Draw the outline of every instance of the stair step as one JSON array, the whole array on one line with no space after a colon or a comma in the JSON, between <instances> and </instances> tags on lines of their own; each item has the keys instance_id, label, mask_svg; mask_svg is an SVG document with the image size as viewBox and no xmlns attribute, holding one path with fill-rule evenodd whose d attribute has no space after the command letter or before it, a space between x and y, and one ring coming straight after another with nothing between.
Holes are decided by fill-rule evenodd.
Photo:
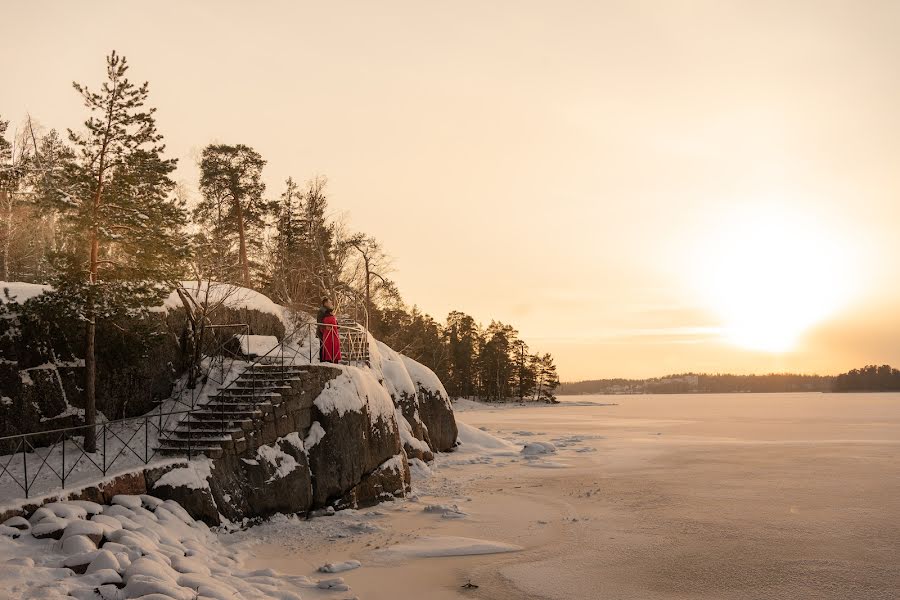
<instances>
[{"instance_id":1,"label":"stair step","mask_svg":"<svg viewBox=\"0 0 900 600\"><path fill-rule=\"evenodd\" d=\"M200 419L217 421L222 419L223 415L230 419L235 419L252 421L255 418L263 415L262 410L217 410L213 409L205 410L201 409L192 413L193 417Z\"/></svg>"},{"instance_id":2,"label":"stair step","mask_svg":"<svg viewBox=\"0 0 900 600\"><path fill-rule=\"evenodd\" d=\"M251 419L222 419L218 418L212 419L195 419L190 417L183 420L179 423L178 427L197 429L213 429L225 427L227 429L240 429L242 424L251 423Z\"/></svg>"},{"instance_id":3,"label":"stair step","mask_svg":"<svg viewBox=\"0 0 900 600\"><path fill-rule=\"evenodd\" d=\"M241 428L229 427L224 428L220 427L214 429L210 428L200 428L182 427L180 426L173 430L173 433L180 438L190 437L194 438L197 437L202 438L203 436L214 437L218 437L211 434L219 434L224 437L228 435L228 439L231 439L231 434L235 433L239 433L243 431Z\"/></svg>"},{"instance_id":4,"label":"stair step","mask_svg":"<svg viewBox=\"0 0 900 600\"><path fill-rule=\"evenodd\" d=\"M208 410L215 411L220 413L235 410L252 410L257 409L261 410L265 408L273 406L273 402L267 401L252 402L246 401L232 401L225 399L215 399L205 404L204 408Z\"/></svg>"},{"instance_id":5,"label":"stair step","mask_svg":"<svg viewBox=\"0 0 900 600\"><path fill-rule=\"evenodd\" d=\"M200 444L201 445L206 444L210 445L226 443L234 440L230 435L212 435L208 432L203 432L203 435L196 437L169 437L165 439L165 445L179 445L183 446Z\"/></svg>"},{"instance_id":6,"label":"stair step","mask_svg":"<svg viewBox=\"0 0 900 600\"><path fill-rule=\"evenodd\" d=\"M221 446L191 446L191 454L196 455L203 454L210 458L216 459L223 457L224 451ZM187 447L177 446L161 445L155 449L157 453L164 455L172 455L181 456L187 454Z\"/></svg>"},{"instance_id":7,"label":"stair step","mask_svg":"<svg viewBox=\"0 0 900 600\"><path fill-rule=\"evenodd\" d=\"M211 399L241 399L245 398L250 399L266 399L281 398L282 394L274 392L260 392L252 393L254 392L242 393L230 393L224 394L220 393L213 394L208 397Z\"/></svg>"}]
</instances>

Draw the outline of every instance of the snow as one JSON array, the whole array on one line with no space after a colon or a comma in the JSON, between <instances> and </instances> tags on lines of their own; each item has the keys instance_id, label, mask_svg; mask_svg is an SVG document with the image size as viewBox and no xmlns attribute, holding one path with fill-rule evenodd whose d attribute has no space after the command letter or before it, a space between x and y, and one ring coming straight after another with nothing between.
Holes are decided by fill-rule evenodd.
<instances>
[{"instance_id":1,"label":"snow","mask_svg":"<svg viewBox=\"0 0 900 600\"><path fill-rule=\"evenodd\" d=\"M278 347L280 343L277 337L273 336L255 335L237 335L234 337L239 340L241 352L244 356L259 357L269 355Z\"/></svg>"},{"instance_id":2,"label":"snow","mask_svg":"<svg viewBox=\"0 0 900 600\"><path fill-rule=\"evenodd\" d=\"M405 396L412 398L417 397L417 389L400 355L384 343L370 338L370 356L373 370L378 374L379 367L384 384L392 398L399 398Z\"/></svg>"},{"instance_id":3,"label":"snow","mask_svg":"<svg viewBox=\"0 0 900 600\"><path fill-rule=\"evenodd\" d=\"M414 449L424 452L431 453L431 450L427 443L415 437L413 434L411 426L400 410L397 408L395 412L398 423L401 440L402 443Z\"/></svg>"},{"instance_id":4,"label":"snow","mask_svg":"<svg viewBox=\"0 0 900 600\"><path fill-rule=\"evenodd\" d=\"M306 438L303 442L305 449L308 450L320 442L325 437L326 433L319 422L315 421L311 425Z\"/></svg>"},{"instance_id":5,"label":"snow","mask_svg":"<svg viewBox=\"0 0 900 600\"><path fill-rule=\"evenodd\" d=\"M410 543L399 544L377 551L383 557L392 559L405 558L427 558L481 555L520 551L522 547L507 543L473 538L452 536L435 536L433 537L421 537Z\"/></svg>"},{"instance_id":6,"label":"snow","mask_svg":"<svg viewBox=\"0 0 900 600\"><path fill-rule=\"evenodd\" d=\"M192 489L209 489L208 479L211 475L211 469L212 461L208 459L197 459L191 461L186 465L182 467L177 467L167 472L156 482L155 486L185 487Z\"/></svg>"},{"instance_id":7,"label":"snow","mask_svg":"<svg viewBox=\"0 0 900 600\"><path fill-rule=\"evenodd\" d=\"M379 420L390 421L394 419L394 404L386 389L378 382L370 371L345 366L342 373L327 383L325 387L314 402L317 408L325 414L336 412L341 416L348 412L362 412L364 408L368 411L370 421L374 423Z\"/></svg>"},{"instance_id":8,"label":"snow","mask_svg":"<svg viewBox=\"0 0 900 600\"><path fill-rule=\"evenodd\" d=\"M7 297L8 292L10 301L21 304L40 295L53 289L51 286L31 283L17 282L0 281L0 303L4 303L8 302Z\"/></svg>"},{"instance_id":9,"label":"snow","mask_svg":"<svg viewBox=\"0 0 900 600\"><path fill-rule=\"evenodd\" d=\"M533 441L526 443L521 452L523 456L530 457L550 454L554 454L558 451L555 445L550 442Z\"/></svg>"},{"instance_id":10,"label":"snow","mask_svg":"<svg viewBox=\"0 0 900 600\"><path fill-rule=\"evenodd\" d=\"M271 446L265 445L260 446L257 450L257 458L266 462L275 467L274 473L267 483L286 477L300 466L294 457L284 452L276 444Z\"/></svg>"},{"instance_id":11,"label":"snow","mask_svg":"<svg viewBox=\"0 0 900 600\"><path fill-rule=\"evenodd\" d=\"M65 545L50 539L38 540L25 533L17 539L0 535L0 579L3 583L3 597L37 600L71 597L85 600L106 599L157 598L194 600L198 598L235 599L299 599L305 590L315 594L320 588L347 592L351 587L341 579L319 579L281 574L271 569L263 571L242 569L234 552L220 542L217 536L204 525L189 518L177 502L123 495L121 504L102 507L102 514L93 517L89 514L73 517L68 527L89 525L100 516L128 520L127 514L144 522L135 531L119 530L99 549L87 547L86 542L69 541ZM356 568L352 561L334 562L335 571ZM78 515L77 505L61 502L56 509L72 508L67 514ZM79 544L88 549L78 552L66 552L64 546ZM81 575L76 574L65 565L87 570ZM70 535L67 540L88 539L79 535ZM60 519L45 511L44 518Z\"/></svg>"},{"instance_id":12,"label":"snow","mask_svg":"<svg viewBox=\"0 0 900 600\"><path fill-rule=\"evenodd\" d=\"M448 408L452 408L449 397L441 381L433 371L424 365L404 355L400 355L403 363L411 379L420 387L433 393L437 394L441 397Z\"/></svg>"},{"instance_id":13,"label":"snow","mask_svg":"<svg viewBox=\"0 0 900 600\"><path fill-rule=\"evenodd\" d=\"M197 302L212 307L219 305L234 309L249 309L273 315L283 322L287 327L289 322L285 313L285 309L266 296L256 291L236 285L204 281L199 283L195 280L180 282L185 291ZM177 291L173 290L163 303L162 308L167 310L183 308L182 300Z\"/></svg>"},{"instance_id":14,"label":"snow","mask_svg":"<svg viewBox=\"0 0 900 600\"><path fill-rule=\"evenodd\" d=\"M499 451L508 453L520 451L519 447L508 441L481 430L462 422L458 421L457 424L459 433L458 437L460 444L455 453L486 453L491 454Z\"/></svg>"},{"instance_id":15,"label":"snow","mask_svg":"<svg viewBox=\"0 0 900 600\"><path fill-rule=\"evenodd\" d=\"M359 568L362 566L360 562L356 560L349 560L344 562L332 563L328 563L318 568L318 571L324 573L337 573L351 570Z\"/></svg>"}]
</instances>

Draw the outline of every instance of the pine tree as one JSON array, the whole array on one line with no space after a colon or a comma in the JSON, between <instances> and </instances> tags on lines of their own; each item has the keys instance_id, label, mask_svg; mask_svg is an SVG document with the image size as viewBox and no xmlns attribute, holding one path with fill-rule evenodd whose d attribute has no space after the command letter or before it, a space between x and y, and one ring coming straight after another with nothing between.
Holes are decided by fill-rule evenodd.
<instances>
[{"instance_id":1,"label":"pine tree","mask_svg":"<svg viewBox=\"0 0 900 600\"><path fill-rule=\"evenodd\" d=\"M535 400L539 401L554 402L556 401L555 391L560 385L555 364L550 353L546 353L535 357L538 377L538 383L535 392Z\"/></svg>"},{"instance_id":2,"label":"pine tree","mask_svg":"<svg viewBox=\"0 0 900 600\"><path fill-rule=\"evenodd\" d=\"M318 305L318 298L324 295L334 296L339 287L340 270L335 260L335 226L327 218L328 199L324 191L328 181L323 177L318 177L309 181L304 194L299 217L302 236L298 248L297 260L302 269L302 301L311 307Z\"/></svg>"},{"instance_id":3,"label":"pine tree","mask_svg":"<svg viewBox=\"0 0 900 600\"><path fill-rule=\"evenodd\" d=\"M296 302L302 289L301 276L298 261L298 252L303 235L300 214L303 196L296 182L290 176L285 182L285 191L281 194L277 208L277 218L270 251L270 271L266 287L274 300L290 306Z\"/></svg>"},{"instance_id":4,"label":"pine tree","mask_svg":"<svg viewBox=\"0 0 900 600\"><path fill-rule=\"evenodd\" d=\"M81 240L81 246L73 246L59 256L60 277L56 285L57 292L68 298L85 322L85 423L92 426L96 421L96 332L98 320L126 310L155 305L165 292L159 283L178 277L187 244L182 232L185 224L184 205L170 197L174 184L170 176L176 165L175 159L163 159L162 136L157 132L153 109L145 106L149 95L148 84L135 85L127 78L128 66L126 59L113 51L107 58L107 79L97 93L78 83L73 84L89 112L84 133L68 132L76 158L67 165L61 181L63 191L56 198L61 221L71 239ZM96 450L95 430L88 427L84 447L89 453Z\"/></svg>"},{"instance_id":5,"label":"pine tree","mask_svg":"<svg viewBox=\"0 0 900 600\"><path fill-rule=\"evenodd\" d=\"M233 238L237 237L237 258L240 269L240 282L245 288L252 285L250 258L250 251L261 246L261 238L258 234L265 225L274 205L264 200L265 185L262 181L262 170L266 162L258 152L245 145L212 144L203 149L200 164L201 173L200 188L203 198L194 211L194 219L211 227L214 237L210 241L218 246L218 253L225 255L229 251Z\"/></svg>"},{"instance_id":6,"label":"pine tree","mask_svg":"<svg viewBox=\"0 0 900 600\"><path fill-rule=\"evenodd\" d=\"M474 394L476 373L477 349L479 345L479 334L478 327L474 319L470 316L458 311L453 311L448 315L444 329L444 337L448 350L448 376L446 381L448 392L454 396L468 397Z\"/></svg>"}]
</instances>

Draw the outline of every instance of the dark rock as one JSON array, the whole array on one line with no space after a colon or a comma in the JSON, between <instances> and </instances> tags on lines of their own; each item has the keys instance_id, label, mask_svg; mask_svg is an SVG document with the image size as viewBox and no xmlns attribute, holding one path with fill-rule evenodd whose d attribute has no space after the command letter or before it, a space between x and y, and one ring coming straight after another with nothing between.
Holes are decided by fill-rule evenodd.
<instances>
[{"instance_id":1,"label":"dark rock","mask_svg":"<svg viewBox=\"0 0 900 600\"><path fill-rule=\"evenodd\" d=\"M349 410L341 414L339 410L324 412L317 407L314 410L314 419L319 422L325 433L324 437L308 451L310 468L313 475L313 506L323 506L342 497L362 480L364 476L375 471L383 462L403 452L396 419L392 410L393 404L384 388L378 386L377 391L385 395L372 399L359 410ZM355 384L348 376L333 368L321 367L334 372L330 385L339 386L341 393L355 393ZM377 403L378 411L390 406L389 417L382 412L372 416L369 403Z\"/></svg>"},{"instance_id":2,"label":"dark rock","mask_svg":"<svg viewBox=\"0 0 900 600\"><path fill-rule=\"evenodd\" d=\"M139 495L147 492L147 487L143 471L124 473L110 480L102 483L98 486L102 499L102 504L111 504L113 497L120 494L131 495Z\"/></svg>"},{"instance_id":3,"label":"dark rock","mask_svg":"<svg viewBox=\"0 0 900 600\"><path fill-rule=\"evenodd\" d=\"M434 452L444 452L452 450L456 446L458 435L458 430L449 397L438 377L431 370L404 355L402 358L412 379L417 387L419 416L427 429L429 444Z\"/></svg>"},{"instance_id":4,"label":"dark rock","mask_svg":"<svg viewBox=\"0 0 900 600\"><path fill-rule=\"evenodd\" d=\"M360 482L335 503L336 508L359 508L371 506L383 501L405 496L409 490L410 482L410 473L408 464L405 456L399 455L387 461L374 471L364 476Z\"/></svg>"},{"instance_id":5,"label":"dark rock","mask_svg":"<svg viewBox=\"0 0 900 600\"><path fill-rule=\"evenodd\" d=\"M209 487L196 487L184 485L175 486L160 482L165 475L175 470L186 469L197 469L197 465L193 465L187 461L145 470L143 474L146 484L146 494L165 500L173 500L183 507L188 514L196 520L200 520L211 526L220 525L220 520L218 506ZM211 476L206 480L208 484L213 478L212 472L216 469L211 469Z\"/></svg>"}]
</instances>

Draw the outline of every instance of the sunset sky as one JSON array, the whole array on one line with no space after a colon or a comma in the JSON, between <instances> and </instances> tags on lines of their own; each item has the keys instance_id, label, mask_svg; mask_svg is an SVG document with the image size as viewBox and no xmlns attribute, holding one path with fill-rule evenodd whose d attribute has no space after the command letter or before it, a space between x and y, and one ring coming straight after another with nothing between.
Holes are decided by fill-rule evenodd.
<instances>
[{"instance_id":1,"label":"sunset sky","mask_svg":"<svg viewBox=\"0 0 900 600\"><path fill-rule=\"evenodd\" d=\"M128 56L132 79L150 81L151 98L171 155L180 158L178 178L195 189L199 150L211 141L249 144L265 156L269 195L276 198L286 177L328 176L333 210L346 213L352 226L379 237L394 258L395 277L405 298L441 320L453 309L514 324L533 349L555 354L562 380L698 371L834 373L872 362L900 362L900 2L802 1L516 2L159 2L149 5L124 2L17 2L4 5L4 48L0 114L17 124L29 112L46 128L76 127L86 115L70 81L99 85L110 49Z\"/></svg>"}]
</instances>

